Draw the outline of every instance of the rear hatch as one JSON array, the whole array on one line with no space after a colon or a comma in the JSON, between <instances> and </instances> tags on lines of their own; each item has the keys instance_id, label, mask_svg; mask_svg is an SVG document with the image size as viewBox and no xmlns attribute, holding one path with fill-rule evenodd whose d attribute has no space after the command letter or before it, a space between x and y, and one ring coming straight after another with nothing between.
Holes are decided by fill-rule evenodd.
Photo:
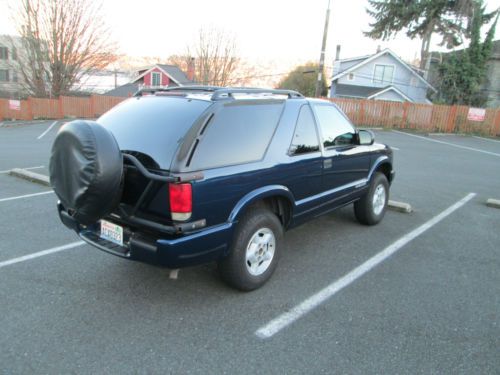
<instances>
[{"instance_id":1,"label":"rear hatch","mask_svg":"<svg viewBox=\"0 0 500 375\"><path fill-rule=\"evenodd\" d=\"M133 156L151 173L169 176L173 159L186 134L200 116L212 103L208 101L181 97L157 96L152 95L131 98L112 109L96 121L112 132L122 152ZM123 209L129 214L133 213L137 217L167 225L172 224L169 200L169 187L167 182L155 181L149 185L150 179L146 178L130 160L124 159L124 180L123 193L120 206L115 213L123 218ZM141 204L137 204L144 193Z\"/></svg>"}]
</instances>

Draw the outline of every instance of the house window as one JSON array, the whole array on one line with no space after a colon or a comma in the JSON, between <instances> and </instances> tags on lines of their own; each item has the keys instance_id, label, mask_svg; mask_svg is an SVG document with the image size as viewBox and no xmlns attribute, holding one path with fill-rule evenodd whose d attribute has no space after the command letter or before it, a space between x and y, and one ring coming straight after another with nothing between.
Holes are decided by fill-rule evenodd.
<instances>
[{"instance_id":1,"label":"house window","mask_svg":"<svg viewBox=\"0 0 500 375\"><path fill-rule=\"evenodd\" d=\"M11 59L13 60L17 60L17 49L14 47L13 46L11 53Z\"/></svg>"},{"instance_id":2,"label":"house window","mask_svg":"<svg viewBox=\"0 0 500 375\"><path fill-rule=\"evenodd\" d=\"M8 58L8 48L6 47L0 47L0 60L7 60Z\"/></svg>"},{"instance_id":3,"label":"house window","mask_svg":"<svg viewBox=\"0 0 500 375\"><path fill-rule=\"evenodd\" d=\"M391 84L393 81L394 70L394 66L390 65L378 65L378 63L375 67L374 71L373 82L377 84Z\"/></svg>"},{"instance_id":4,"label":"house window","mask_svg":"<svg viewBox=\"0 0 500 375\"><path fill-rule=\"evenodd\" d=\"M151 81L151 85L154 86L160 86L161 84L161 74L158 72L152 72Z\"/></svg>"},{"instance_id":5,"label":"house window","mask_svg":"<svg viewBox=\"0 0 500 375\"><path fill-rule=\"evenodd\" d=\"M18 82L18 76L17 71L13 70L15 71L12 71L12 82Z\"/></svg>"},{"instance_id":6,"label":"house window","mask_svg":"<svg viewBox=\"0 0 500 375\"><path fill-rule=\"evenodd\" d=\"M349 81L353 81L354 79L354 73L349 73L348 75L348 79Z\"/></svg>"},{"instance_id":7,"label":"house window","mask_svg":"<svg viewBox=\"0 0 500 375\"><path fill-rule=\"evenodd\" d=\"M9 82L9 71L5 69L0 69L0 82Z\"/></svg>"}]
</instances>

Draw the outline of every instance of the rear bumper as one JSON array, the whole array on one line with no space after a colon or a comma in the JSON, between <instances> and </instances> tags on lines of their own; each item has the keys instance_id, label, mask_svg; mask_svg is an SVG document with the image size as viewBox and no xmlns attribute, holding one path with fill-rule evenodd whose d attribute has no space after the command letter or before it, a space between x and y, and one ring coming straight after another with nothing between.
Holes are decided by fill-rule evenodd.
<instances>
[{"instance_id":1,"label":"rear bumper","mask_svg":"<svg viewBox=\"0 0 500 375\"><path fill-rule=\"evenodd\" d=\"M215 261L227 254L233 231L233 223L228 223L206 228L191 234L168 238L159 238L128 228L124 228L124 245L121 246L100 238L100 227L99 223L89 226L82 226L65 211L62 205L58 204L58 210L60 218L64 225L73 230L86 242L99 249L121 257L153 264L159 264L171 268L181 268Z\"/></svg>"}]
</instances>

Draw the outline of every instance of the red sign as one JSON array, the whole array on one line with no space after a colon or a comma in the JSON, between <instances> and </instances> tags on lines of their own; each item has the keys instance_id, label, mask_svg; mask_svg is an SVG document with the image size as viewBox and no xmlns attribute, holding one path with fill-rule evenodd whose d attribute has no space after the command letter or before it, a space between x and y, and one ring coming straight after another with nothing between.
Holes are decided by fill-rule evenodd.
<instances>
[{"instance_id":1,"label":"red sign","mask_svg":"<svg viewBox=\"0 0 500 375\"><path fill-rule=\"evenodd\" d=\"M21 109L21 104L20 100L9 100L9 109L11 110L20 111Z\"/></svg>"},{"instance_id":2,"label":"red sign","mask_svg":"<svg viewBox=\"0 0 500 375\"><path fill-rule=\"evenodd\" d=\"M471 121L477 121L481 122L484 121L486 112L486 110L482 108L476 108L471 107L469 110L467 119Z\"/></svg>"}]
</instances>

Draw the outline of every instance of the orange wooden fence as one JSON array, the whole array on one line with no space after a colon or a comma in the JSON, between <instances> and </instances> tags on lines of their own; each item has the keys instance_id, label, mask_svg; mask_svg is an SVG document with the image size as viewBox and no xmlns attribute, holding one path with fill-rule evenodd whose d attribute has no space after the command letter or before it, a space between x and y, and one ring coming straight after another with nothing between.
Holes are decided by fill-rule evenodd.
<instances>
[{"instance_id":1,"label":"orange wooden fence","mask_svg":"<svg viewBox=\"0 0 500 375\"><path fill-rule=\"evenodd\" d=\"M401 129L411 129L424 132L463 133L472 133L493 136L500 136L500 108L494 108L486 109L484 121L471 121L467 119L469 107L460 106L433 105L370 100L345 99L335 98L330 100L338 105L357 127L379 127ZM9 99L0 99L0 121L7 119L27 120L38 119L52 119L78 117L83 118L94 118L101 115L126 98L95 95L88 97L70 97L62 96L57 99L50 99L30 98L21 101L20 111L9 109Z\"/></svg>"},{"instance_id":2,"label":"orange wooden fence","mask_svg":"<svg viewBox=\"0 0 500 375\"><path fill-rule=\"evenodd\" d=\"M405 103L385 101L332 98L330 100L338 105L346 114L356 126L367 127L378 127L402 129L411 129L424 132L461 133L472 133L493 136L500 136L500 108L490 108L486 109L484 121L468 121L469 106L455 106Z\"/></svg>"},{"instance_id":3,"label":"orange wooden fence","mask_svg":"<svg viewBox=\"0 0 500 375\"><path fill-rule=\"evenodd\" d=\"M7 119L25 120L42 119L57 119L77 117L80 118L93 118L98 117L125 99L121 97L113 97L97 95L93 95L89 97L72 97L62 96L57 99L35 98L30 97L26 100L21 100L20 110L9 109L9 99L0 99L0 121Z\"/></svg>"}]
</instances>

